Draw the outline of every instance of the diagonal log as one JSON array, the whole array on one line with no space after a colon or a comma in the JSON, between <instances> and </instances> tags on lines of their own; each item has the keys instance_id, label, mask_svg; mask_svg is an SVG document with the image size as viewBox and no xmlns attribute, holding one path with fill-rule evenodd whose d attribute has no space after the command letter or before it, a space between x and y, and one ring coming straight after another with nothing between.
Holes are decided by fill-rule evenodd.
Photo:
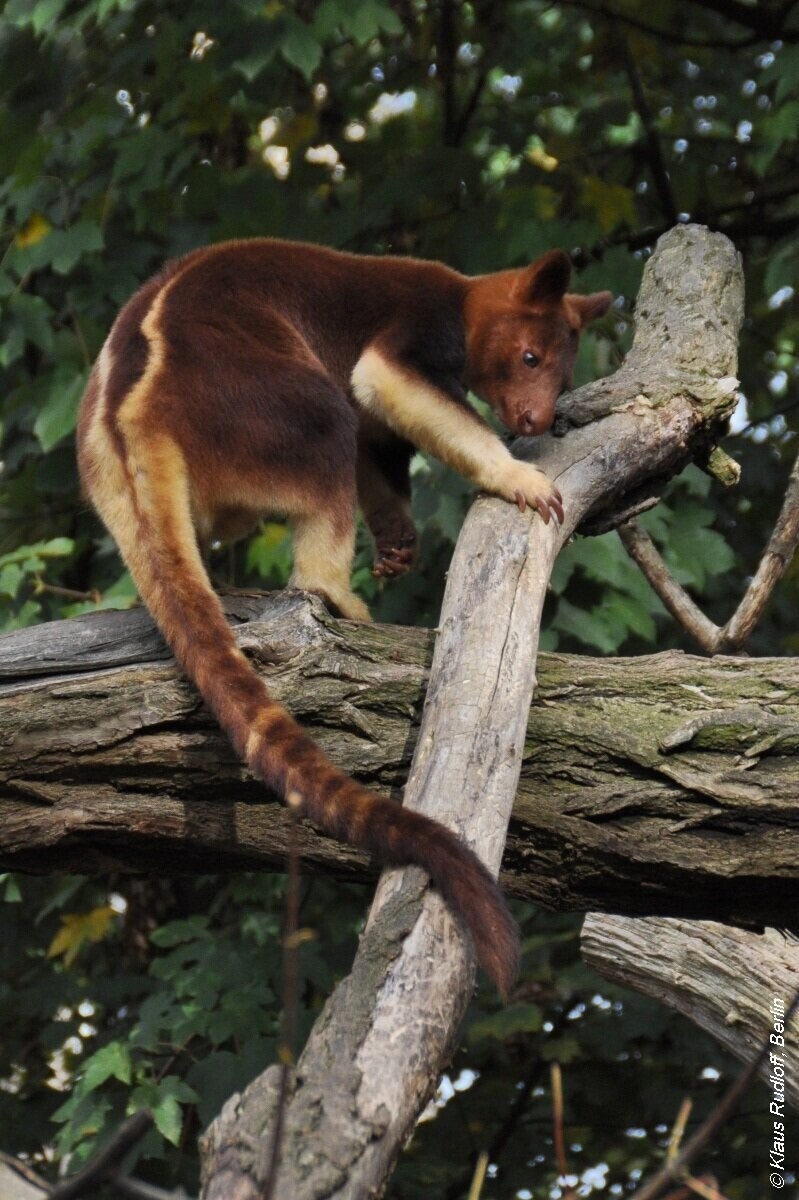
<instances>
[{"instance_id":1,"label":"diagonal log","mask_svg":"<svg viewBox=\"0 0 799 1200\"><path fill-rule=\"evenodd\" d=\"M637 308L638 326L632 351L616 375L580 390L568 403L565 413L575 426L565 439L542 438L535 457L562 490L567 516L562 530L518 513L495 499L478 499L463 528L451 565L420 733L404 802L455 827L496 872L499 864L522 761L527 716L533 692L540 617L551 570L560 547L582 521L610 507L651 478L671 474L704 444L735 403L736 340L744 306L739 258L726 238L689 225L665 234L646 267ZM427 893L418 871L384 874L351 975L336 990L313 1030L299 1062L286 1112L283 1157L275 1198L363 1197L378 1195L451 1050L475 977L469 943L435 894ZM203 1140L205 1199L248 1200L263 1194L265 1159L276 1110L277 1069L271 1069L227 1103Z\"/></svg>"}]
</instances>

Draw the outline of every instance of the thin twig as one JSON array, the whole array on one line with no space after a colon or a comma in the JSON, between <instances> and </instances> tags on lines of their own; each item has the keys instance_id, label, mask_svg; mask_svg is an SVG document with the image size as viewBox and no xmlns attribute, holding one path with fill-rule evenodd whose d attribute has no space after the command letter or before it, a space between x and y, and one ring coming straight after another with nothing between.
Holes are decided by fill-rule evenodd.
<instances>
[{"instance_id":1,"label":"thin twig","mask_svg":"<svg viewBox=\"0 0 799 1200\"><path fill-rule=\"evenodd\" d=\"M533 1063L527 1075L515 1092L514 1097L501 1123L492 1137L487 1149L489 1161L497 1163L505 1146L515 1131L519 1121L524 1115L533 1092L545 1073L546 1063L539 1057ZM446 1192L446 1200L460 1200L469 1185L471 1175L468 1169L465 1174L460 1176L449 1185ZM553 1037L558 1036L566 1023L564 1013L572 1009L578 997L574 996L565 1000L563 1004L563 1013L553 1019ZM541 1119L549 1122L549 1117Z\"/></svg>"},{"instance_id":2,"label":"thin twig","mask_svg":"<svg viewBox=\"0 0 799 1200\"><path fill-rule=\"evenodd\" d=\"M18 1159L14 1156L0 1150L0 1163L5 1165L22 1179L23 1179L33 1187L39 1187L45 1195L49 1195L50 1186L29 1164Z\"/></svg>"},{"instance_id":3,"label":"thin twig","mask_svg":"<svg viewBox=\"0 0 799 1200\"><path fill-rule=\"evenodd\" d=\"M682 1102L673 1126L667 1150L667 1160L672 1160L677 1157L687 1123L692 1109L693 1103L690 1098L685 1098Z\"/></svg>"},{"instance_id":4,"label":"thin twig","mask_svg":"<svg viewBox=\"0 0 799 1200\"><path fill-rule=\"evenodd\" d=\"M67 303L67 309L70 319L81 353L85 367L87 371L91 370L93 360L90 354L80 322L70 298Z\"/></svg>"},{"instance_id":5,"label":"thin twig","mask_svg":"<svg viewBox=\"0 0 799 1200\"><path fill-rule=\"evenodd\" d=\"M741 1098L756 1077L771 1048L770 1039L766 1037L755 1057L729 1088L719 1103L677 1156L665 1162L658 1172L633 1195L632 1200L655 1200L667 1185L674 1182L685 1182L689 1166L701 1151L706 1148L729 1119ZM786 1031L799 1007L799 991L797 991L785 1015L784 1023Z\"/></svg>"},{"instance_id":6,"label":"thin twig","mask_svg":"<svg viewBox=\"0 0 799 1200\"><path fill-rule=\"evenodd\" d=\"M565 1147L563 1094L561 1069L559 1063L553 1062L550 1068L552 1099L553 1139L557 1169L560 1179L561 1190L564 1200L575 1200L575 1194L573 1188L564 1182L569 1173Z\"/></svg>"},{"instance_id":7,"label":"thin twig","mask_svg":"<svg viewBox=\"0 0 799 1200\"><path fill-rule=\"evenodd\" d=\"M489 1163L489 1156L487 1152L482 1152L479 1156L476 1165L468 1195L468 1200L479 1200Z\"/></svg>"},{"instance_id":8,"label":"thin twig","mask_svg":"<svg viewBox=\"0 0 799 1200\"><path fill-rule=\"evenodd\" d=\"M759 565L737 609L724 628L724 641L731 646L742 646L747 641L759 619L773 590L790 563L799 539L799 453L791 472L783 503L773 531Z\"/></svg>"},{"instance_id":9,"label":"thin twig","mask_svg":"<svg viewBox=\"0 0 799 1200\"><path fill-rule=\"evenodd\" d=\"M102 593L96 589L88 591L80 591L48 583L37 574L34 578L34 594L46 593L77 601L90 601L98 604L102 599Z\"/></svg>"},{"instance_id":10,"label":"thin twig","mask_svg":"<svg viewBox=\"0 0 799 1200\"><path fill-rule=\"evenodd\" d=\"M667 609L708 655L716 652L721 631L701 610L670 572L649 534L634 520L618 528L618 532L623 544Z\"/></svg>"},{"instance_id":11,"label":"thin twig","mask_svg":"<svg viewBox=\"0 0 799 1200\"><path fill-rule=\"evenodd\" d=\"M445 146L454 146L456 117L455 102L455 71L457 44L453 6L453 0L441 0L437 49L436 53L438 73L442 89L443 107L443 142Z\"/></svg>"},{"instance_id":12,"label":"thin twig","mask_svg":"<svg viewBox=\"0 0 799 1200\"><path fill-rule=\"evenodd\" d=\"M678 223L678 211L663 153L662 146L652 110L647 99L640 73L623 28L618 21L613 21L613 33L630 86L636 110L643 126L649 164L653 179L660 201L664 216L671 225Z\"/></svg>"},{"instance_id":13,"label":"thin twig","mask_svg":"<svg viewBox=\"0 0 799 1200\"><path fill-rule=\"evenodd\" d=\"M110 1181L115 1192L128 1200L194 1200L191 1196L181 1188L171 1191L132 1177L116 1175Z\"/></svg>"},{"instance_id":14,"label":"thin twig","mask_svg":"<svg viewBox=\"0 0 799 1200\"><path fill-rule=\"evenodd\" d=\"M689 1175L686 1179L686 1185L690 1192L701 1197L704 1200L729 1200L721 1192L718 1187L717 1182L712 1177L696 1178Z\"/></svg>"},{"instance_id":15,"label":"thin twig","mask_svg":"<svg viewBox=\"0 0 799 1200\"><path fill-rule=\"evenodd\" d=\"M663 1200L693 1200L693 1197L696 1193L695 1189L697 1184L712 1188L717 1186L714 1178L708 1174L697 1179L690 1177L686 1182L674 1191L663 1197ZM726 1200L717 1190L715 1193L710 1193L714 1200Z\"/></svg>"},{"instance_id":16,"label":"thin twig","mask_svg":"<svg viewBox=\"0 0 799 1200\"><path fill-rule=\"evenodd\" d=\"M772 592L789 565L799 540L799 455L797 455L789 479L783 503L772 533L757 569L735 611L723 627L719 627L706 616L672 575L651 538L634 520L619 528L619 535L629 555L637 564L668 610L707 654L740 651L747 642L764 611Z\"/></svg>"},{"instance_id":17,"label":"thin twig","mask_svg":"<svg viewBox=\"0 0 799 1200\"><path fill-rule=\"evenodd\" d=\"M795 0L788 0L778 7L766 4L751 4L743 0L689 0L696 7L700 7L704 10L711 9L724 18L735 22L749 29L763 39L780 39L792 41L796 40L791 31L786 31L784 27L787 18L795 5Z\"/></svg>"}]
</instances>

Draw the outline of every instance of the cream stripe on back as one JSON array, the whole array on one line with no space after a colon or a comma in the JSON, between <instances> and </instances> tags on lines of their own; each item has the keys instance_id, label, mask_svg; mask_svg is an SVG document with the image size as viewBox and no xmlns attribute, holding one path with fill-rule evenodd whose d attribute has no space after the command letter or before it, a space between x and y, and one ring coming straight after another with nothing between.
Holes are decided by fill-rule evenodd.
<instances>
[{"instance_id":1,"label":"cream stripe on back","mask_svg":"<svg viewBox=\"0 0 799 1200\"><path fill-rule=\"evenodd\" d=\"M93 474L92 498L102 519L114 537L139 589L151 608L158 608L158 599L153 593L152 548L146 544L139 517L144 516L152 528L168 535L170 544L180 547L181 570L189 572L193 582L210 592L210 585L199 554L191 512L189 479L185 459L175 441L157 426L157 418L148 409L166 364L166 346L161 320L165 300L181 273L168 279L153 300L140 326L149 344L144 372L122 401L117 416L126 453L124 464L106 426L107 382L114 362L108 338L98 360L99 397L87 434L87 448L100 469Z\"/></svg>"}]
</instances>

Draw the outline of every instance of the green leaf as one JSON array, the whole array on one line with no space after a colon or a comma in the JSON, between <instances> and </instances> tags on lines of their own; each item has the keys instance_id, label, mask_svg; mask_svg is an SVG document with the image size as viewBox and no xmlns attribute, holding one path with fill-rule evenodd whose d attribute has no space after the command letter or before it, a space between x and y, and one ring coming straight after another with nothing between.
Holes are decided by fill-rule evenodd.
<instances>
[{"instance_id":1,"label":"green leaf","mask_svg":"<svg viewBox=\"0 0 799 1200\"><path fill-rule=\"evenodd\" d=\"M557 1062L561 1064L567 1064L579 1060L583 1052L577 1039L569 1036L565 1036L545 1041L541 1047L540 1053L543 1060L549 1062Z\"/></svg>"},{"instance_id":2,"label":"green leaf","mask_svg":"<svg viewBox=\"0 0 799 1200\"><path fill-rule=\"evenodd\" d=\"M182 1110L176 1098L171 1095L164 1095L151 1110L156 1128L168 1142L176 1146L179 1144L183 1123Z\"/></svg>"},{"instance_id":3,"label":"green leaf","mask_svg":"<svg viewBox=\"0 0 799 1200\"><path fill-rule=\"evenodd\" d=\"M53 332L51 323L54 316L53 311L43 298L22 293L16 293L9 302L9 313L19 324L26 339L36 345L46 353L51 353L53 346Z\"/></svg>"},{"instance_id":4,"label":"green leaf","mask_svg":"<svg viewBox=\"0 0 799 1200\"><path fill-rule=\"evenodd\" d=\"M12 599L16 597L21 583L24 577L22 569L17 564L13 563L5 566L0 570L0 594Z\"/></svg>"},{"instance_id":5,"label":"green leaf","mask_svg":"<svg viewBox=\"0 0 799 1200\"><path fill-rule=\"evenodd\" d=\"M208 917L201 914L196 914L190 918L173 921L155 930L151 935L151 941L157 946L164 948L172 947L204 937L207 933L209 922Z\"/></svg>"},{"instance_id":6,"label":"green leaf","mask_svg":"<svg viewBox=\"0 0 799 1200\"><path fill-rule=\"evenodd\" d=\"M34 423L34 431L44 451L49 451L75 429L78 407L87 382L87 373L82 373L67 379L60 371L55 377L49 397Z\"/></svg>"},{"instance_id":7,"label":"green leaf","mask_svg":"<svg viewBox=\"0 0 799 1200\"><path fill-rule=\"evenodd\" d=\"M45 542L37 544L34 548L37 554L43 558L52 558L68 556L73 553L75 546L74 539L67 537L56 537Z\"/></svg>"},{"instance_id":8,"label":"green leaf","mask_svg":"<svg viewBox=\"0 0 799 1200\"><path fill-rule=\"evenodd\" d=\"M0 366L5 367L9 366L22 356L25 348L25 334L21 325L15 324L11 328L4 340L0 345Z\"/></svg>"},{"instance_id":9,"label":"green leaf","mask_svg":"<svg viewBox=\"0 0 799 1200\"><path fill-rule=\"evenodd\" d=\"M352 34L359 45L365 45L379 36L381 32L397 35L403 32L403 24L399 17L392 9L376 0L361 0L360 4L350 6L342 23Z\"/></svg>"},{"instance_id":10,"label":"green leaf","mask_svg":"<svg viewBox=\"0 0 799 1200\"><path fill-rule=\"evenodd\" d=\"M130 1084L132 1077L132 1063L128 1047L122 1041L113 1041L98 1051L85 1061L81 1079L81 1094L86 1094L94 1090L113 1077L125 1084Z\"/></svg>"},{"instance_id":11,"label":"green leaf","mask_svg":"<svg viewBox=\"0 0 799 1200\"><path fill-rule=\"evenodd\" d=\"M66 275L74 268L84 255L100 250L103 246L103 235L100 227L96 222L85 221L77 223L66 229L54 229L41 239L21 247L14 247L9 254L9 260L21 274L38 269L49 263L58 274Z\"/></svg>"},{"instance_id":12,"label":"green leaf","mask_svg":"<svg viewBox=\"0 0 799 1200\"><path fill-rule=\"evenodd\" d=\"M281 53L288 62L302 72L306 79L310 79L321 61L322 55L322 46L313 35L309 27L303 22L296 18L291 21L281 43Z\"/></svg>"},{"instance_id":13,"label":"green leaf","mask_svg":"<svg viewBox=\"0 0 799 1200\"><path fill-rule=\"evenodd\" d=\"M38 35L50 29L59 17L66 5L66 0L39 0L34 4L31 21L35 32Z\"/></svg>"},{"instance_id":14,"label":"green leaf","mask_svg":"<svg viewBox=\"0 0 799 1200\"><path fill-rule=\"evenodd\" d=\"M181 1103L196 1103L198 1098L196 1092L182 1080L176 1076L169 1076L159 1081L146 1081L134 1089L131 1095L128 1107L130 1113L142 1108L147 1108L151 1111L156 1128L166 1140L175 1146L179 1143L183 1122Z\"/></svg>"},{"instance_id":15,"label":"green leaf","mask_svg":"<svg viewBox=\"0 0 799 1200\"><path fill-rule=\"evenodd\" d=\"M347 10L336 0L323 0L315 8L313 19L313 28L316 36L320 42L325 42L337 33L340 27L347 28Z\"/></svg>"},{"instance_id":16,"label":"green leaf","mask_svg":"<svg viewBox=\"0 0 799 1200\"><path fill-rule=\"evenodd\" d=\"M2 889L4 903L20 903L22 900L22 896L17 879L11 873L5 873L0 876L0 887Z\"/></svg>"},{"instance_id":17,"label":"green leaf","mask_svg":"<svg viewBox=\"0 0 799 1200\"><path fill-rule=\"evenodd\" d=\"M266 580L274 576L287 578L291 562L291 538L286 525L276 522L266 522L257 534L250 539L247 549L246 565L248 571L255 571Z\"/></svg>"},{"instance_id":18,"label":"green leaf","mask_svg":"<svg viewBox=\"0 0 799 1200\"><path fill-rule=\"evenodd\" d=\"M603 606L610 619L622 622L625 628L650 642L655 642L656 628L651 609L651 605L637 600L632 597L615 594L607 597Z\"/></svg>"}]
</instances>

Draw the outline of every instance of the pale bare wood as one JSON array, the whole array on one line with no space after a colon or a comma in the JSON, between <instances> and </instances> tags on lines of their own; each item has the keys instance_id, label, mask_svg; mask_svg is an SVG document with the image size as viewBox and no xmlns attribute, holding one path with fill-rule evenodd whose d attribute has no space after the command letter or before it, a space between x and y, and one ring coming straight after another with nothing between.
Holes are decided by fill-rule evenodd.
<instances>
[{"instance_id":1,"label":"pale bare wood","mask_svg":"<svg viewBox=\"0 0 799 1200\"><path fill-rule=\"evenodd\" d=\"M19 1162L9 1155L0 1153L0 1200L46 1200L49 1194L49 1189L44 1180L40 1179L26 1164Z\"/></svg>"}]
</instances>

